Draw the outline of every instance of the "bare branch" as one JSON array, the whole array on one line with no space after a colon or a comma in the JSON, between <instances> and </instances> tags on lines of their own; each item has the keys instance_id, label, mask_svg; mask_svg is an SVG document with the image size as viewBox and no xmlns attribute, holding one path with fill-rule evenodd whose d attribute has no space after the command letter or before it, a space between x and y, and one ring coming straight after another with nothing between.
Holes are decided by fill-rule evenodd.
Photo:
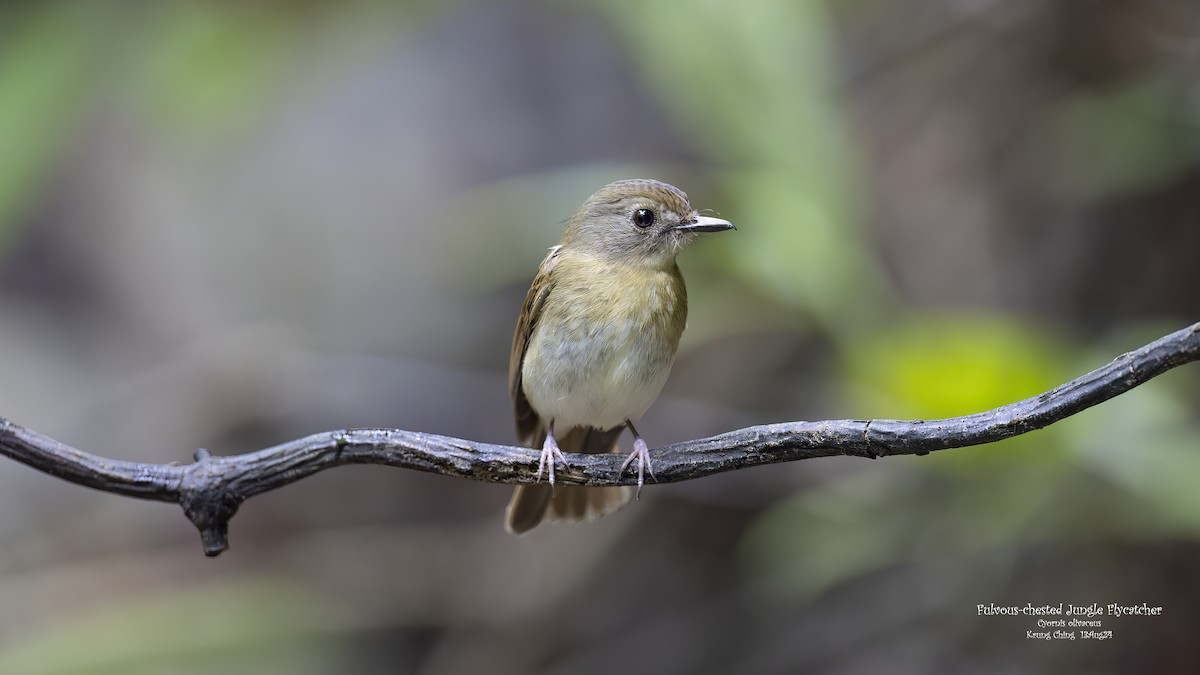
<instances>
[{"instance_id":1,"label":"bare branch","mask_svg":"<svg viewBox=\"0 0 1200 675\"><path fill-rule=\"evenodd\" d=\"M227 548L227 524L244 500L333 467L348 464L378 464L496 483L533 483L536 477L539 452L525 448L489 444L425 433L386 429L361 429L324 432L247 454L215 457L201 449L192 464L150 464L109 459L87 453L0 418L0 453L53 476L96 489L132 497L178 503L200 532L206 555L213 556ZM1038 396L981 413L939 420L844 420L784 423L751 427L716 436L664 446L653 451L655 474L659 483L671 483L754 466L836 455L871 457L910 454L922 455L936 450L988 443L1039 429L1127 391L1172 368L1200 359L1200 322L1118 357L1103 367ZM569 465L557 472L558 483L595 486L636 484L636 475L617 475L622 456L569 454Z\"/></svg>"}]
</instances>

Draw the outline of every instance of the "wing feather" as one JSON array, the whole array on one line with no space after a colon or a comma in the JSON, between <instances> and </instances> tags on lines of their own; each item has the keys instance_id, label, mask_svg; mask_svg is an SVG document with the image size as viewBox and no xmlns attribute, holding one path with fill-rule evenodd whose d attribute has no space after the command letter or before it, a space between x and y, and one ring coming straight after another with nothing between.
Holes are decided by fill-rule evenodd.
<instances>
[{"instance_id":1,"label":"wing feather","mask_svg":"<svg viewBox=\"0 0 1200 675\"><path fill-rule=\"evenodd\" d=\"M514 405L514 413L517 435L520 442L529 447L540 448L545 438L545 429L542 421L529 402L524 392L521 373L530 338L536 327L547 297L554 287L552 271L557 261L560 246L554 246L542 262L527 294L516 326L510 358L509 375L509 386Z\"/></svg>"}]
</instances>

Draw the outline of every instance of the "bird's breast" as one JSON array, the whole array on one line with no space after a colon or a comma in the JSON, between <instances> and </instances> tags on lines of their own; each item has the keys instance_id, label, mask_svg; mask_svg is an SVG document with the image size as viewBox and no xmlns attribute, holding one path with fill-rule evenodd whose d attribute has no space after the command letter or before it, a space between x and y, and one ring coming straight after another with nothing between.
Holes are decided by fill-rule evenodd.
<instances>
[{"instance_id":1,"label":"bird's breast","mask_svg":"<svg viewBox=\"0 0 1200 675\"><path fill-rule=\"evenodd\" d=\"M667 379L686 319L686 291L677 268L645 270L628 267L585 263L584 267L560 264L555 271L554 284L532 334L522 367L523 387L532 407L543 419L554 420L559 428L584 425L609 429L641 416L658 396Z\"/></svg>"}]
</instances>

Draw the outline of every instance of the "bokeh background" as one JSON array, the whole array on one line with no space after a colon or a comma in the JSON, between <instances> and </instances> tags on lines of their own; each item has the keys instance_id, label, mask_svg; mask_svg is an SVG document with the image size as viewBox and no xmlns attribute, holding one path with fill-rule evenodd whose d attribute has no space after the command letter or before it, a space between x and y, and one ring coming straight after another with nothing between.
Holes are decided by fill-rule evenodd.
<instances>
[{"instance_id":1,"label":"bokeh background","mask_svg":"<svg viewBox=\"0 0 1200 675\"><path fill-rule=\"evenodd\" d=\"M843 417L931 418L977 411L1035 394L1200 317L1200 6L1186 0L843 0L827 2L467 2L13 3L0 8L0 415L100 455L151 462L189 461L196 447L233 455L335 427L389 426L506 443L514 438L505 375L514 318L536 266L568 215L600 184L634 175L666 179L740 227L690 249L681 259L693 302L690 323L670 384L640 425L653 446L766 422ZM0 673L887 673L1194 672L1200 653L1200 369L1188 366L1052 428L991 446L877 461L839 458L772 466L646 490L640 502L590 527L548 526L516 539L500 526L509 488L377 467L341 467L247 502L232 523L232 549L210 560L178 508L97 493L0 460ZM1111 641L1027 641L1036 619L978 617L977 604L1161 604L1164 616L1103 621Z\"/></svg>"}]
</instances>

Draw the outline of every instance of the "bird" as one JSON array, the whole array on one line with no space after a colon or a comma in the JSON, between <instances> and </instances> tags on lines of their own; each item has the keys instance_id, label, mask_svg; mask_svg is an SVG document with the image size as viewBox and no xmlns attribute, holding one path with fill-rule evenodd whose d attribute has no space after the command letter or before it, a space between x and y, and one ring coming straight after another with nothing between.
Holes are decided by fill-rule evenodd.
<instances>
[{"instance_id":1,"label":"bird","mask_svg":"<svg viewBox=\"0 0 1200 675\"><path fill-rule=\"evenodd\" d=\"M731 222L698 213L681 189L654 179L624 179L606 185L587 198L566 224L560 239L544 258L520 309L510 357L509 378L517 435L522 445L541 450L536 484L516 487L506 511L505 526L510 533L526 533L544 520L590 521L617 510L633 498L631 486L555 486L555 465L566 464L562 452L591 453L621 452L616 441L627 427L634 438L633 450L620 468L620 474L636 461L639 493L647 470L653 475L648 446L633 425L654 403L667 380L687 318L687 291L675 257L703 233L736 229Z\"/></svg>"}]
</instances>

